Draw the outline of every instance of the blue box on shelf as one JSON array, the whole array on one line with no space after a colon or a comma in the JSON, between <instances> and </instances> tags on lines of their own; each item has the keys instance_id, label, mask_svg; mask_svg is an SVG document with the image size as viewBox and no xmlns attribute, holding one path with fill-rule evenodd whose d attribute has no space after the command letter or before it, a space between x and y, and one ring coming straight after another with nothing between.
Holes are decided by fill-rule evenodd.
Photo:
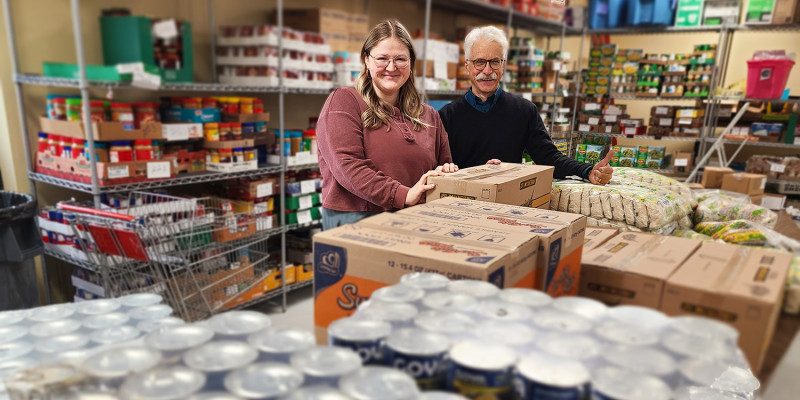
<instances>
[{"instance_id":1,"label":"blue box on shelf","mask_svg":"<svg viewBox=\"0 0 800 400\"><path fill-rule=\"evenodd\" d=\"M221 122L221 114L219 109L197 109L175 108L170 108L165 111L164 116L166 121L171 122L187 122L196 123Z\"/></svg>"},{"instance_id":2,"label":"blue box on shelf","mask_svg":"<svg viewBox=\"0 0 800 400\"><path fill-rule=\"evenodd\" d=\"M622 25L625 20L625 12L627 8L625 5L625 0L591 0L590 5L589 24L592 29L602 29L615 28Z\"/></svg>"},{"instance_id":3,"label":"blue box on shelf","mask_svg":"<svg viewBox=\"0 0 800 400\"><path fill-rule=\"evenodd\" d=\"M632 26L641 25L672 25L675 12L674 8L675 4L672 0L628 0L627 5L627 24Z\"/></svg>"}]
</instances>

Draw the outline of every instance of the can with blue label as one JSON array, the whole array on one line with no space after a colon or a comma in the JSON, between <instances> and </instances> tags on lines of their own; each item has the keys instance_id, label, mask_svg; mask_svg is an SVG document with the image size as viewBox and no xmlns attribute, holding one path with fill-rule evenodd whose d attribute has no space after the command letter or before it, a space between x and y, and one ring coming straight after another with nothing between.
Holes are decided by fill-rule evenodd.
<instances>
[{"instance_id":1,"label":"can with blue label","mask_svg":"<svg viewBox=\"0 0 800 400\"><path fill-rule=\"evenodd\" d=\"M468 340L454 345L449 354L451 361L447 379L448 389L472 399L491 400L511 399L512 393L512 369L516 359L515 351L505 346Z\"/></svg>"},{"instance_id":2,"label":"can with blue label","mask_svg":"<svg viewBox=\"0 0 800 400\"><path fill-rule=\"evenodd\" d=\"M563 358L539 352L532 352L519 361L515 367L514 386L514 391L517 399L524 400L580 400L584 399L588 390L590 375L588 370L580 361Z\"/></svg>"},{"instance_id":3,"label":"can with blue label","mask_svg":"<svg viewBox=\"0 0 800 400\"><path fill-rule=\"evenodd\" d=\"M407 328L394 331L387 339L385 351L386 357L386 365L403 371L415 379L420 390L435 390L444 388L447 374L447 354L450 348L451 341L444 335L415 328Z\"/></svg>"},{"instance_id":4,"label":"can with blue label","mask_svg":"<svg viewBox=\"0 0 800 400\"><path fill-rule=\"evenodd\" d=\"M391 325L385 321L371 320L351 317L338 320L332 323L328 328L329 344L335 346L349 348L358 353L362 360L364 365L382 365L384 360L383 349L383 343L392 329Z\"/></svg>"},{"instance_id":5,"label":"can with blue label","mask_svg":"<svg viewBox=\"0 0 800 400\"><path fill-rule=\"evenodd\" d=\"M666 400L671 399L673 394L671 389L662 380L655 377L638 372L614 367L603 367L594 371L592 382L592 400L637 400L641 399L656 400Z\"/></svg>"}]
</instances>

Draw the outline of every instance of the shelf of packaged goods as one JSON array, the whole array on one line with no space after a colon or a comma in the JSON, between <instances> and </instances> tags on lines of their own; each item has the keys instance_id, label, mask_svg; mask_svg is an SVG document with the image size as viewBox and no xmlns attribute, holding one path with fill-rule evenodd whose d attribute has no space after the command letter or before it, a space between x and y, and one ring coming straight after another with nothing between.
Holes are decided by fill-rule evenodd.
<instances>
[{"instance_id":1,"label":"shelf of packaged goods","mask_svg":"<svg viewBox=\"0 0 800 400\"><path fill-rule=\"evenodd\" d=\"M232 92L255 93L279 93L282 87L249 86L243 85L235 85L216 83L164 83L157 89L161 91L186 92ZM80 82L76 79L44 77L44 76L29 74L17 74L14 81L18 83L54 87L59 87L80 88ZM105 81L89 81L89 87L98 87L112 89L141 89L127 82ZM301 88L289 87L283 87L284 93L291 94L328 95L332 89Z\"/></svg>"},{"instance_id":2,"label":"shelf of packaged goods","mask_svg":"<svg viewBox=\"0 0 800 400\"><path fill-rule=\"evenodd\" d=\"M99 193L112 193L145 190L167 187L211 182L229 179L238 178L253 177L275 173L279 173L282 167L274 165L267 165L255 170L225 173L213 172L203 172L184 175L175 178L158 180L109 185L99 187ZM29 172L28 177L33 180L91 194L92 190L91 184L63 179L44 174L33 172Z\"/></svg>"},{"instance_id":3,"label":"shelf of packaged goods","mask_svg":"<svg viewBox=\"0 0 800 400\"><path fill-rule=\"evenodd\" d=\"M531 97L557 97L561 98L575 96L571 93L567 93L543 92L535 92L513 91L508 92L514 94L520 96L527 94L531 95Z\"/></svg>"},{"instance_id":4,"label":"shelf of packaged goods","mask_svg":"<svg viewBox=\"0 0 800 400\"><path fill-rule=\"evenodd\" d=\"M783 31L788 32L800 30L800 24L786 25L759 24L758 24L753 25L738 25L733 29L740 31Z\"/></svg>"},{"instance_id":5,"label":"shelf of packaged goods","mask_svg":"<svg viewBox=\"0 0 800 400\"><path fill-rule=\"evenodd\" d=\"M781 148L800 149L800 144L785 143L773 142L768 142L752 141L748 140L745 146L771 147L777 148ZM739 145L744 141L740 140L723 140L723 144ZM706 138L706 142L715 142L718 138Z\"/></svg>"},{"instance_id":6,"label":"shelf of packaged goods","mask_svg":"<svg viewBox=\"0 0 800 400\"><path fill-rule=\"evenodd\" d=\"M276 288L265 293L264 295L244 303L239 304L226 310L227 311L244 309L266 301L280 296L283 292L280 288ZM285 289L287 294L299 289L312 285L314 280L312 278L307 280L287 285Z\"/></svg>"},{"instance_id":7,"label":"shelf of packaged goods","mask_svg":"<svg viewBox=\"0 0 800 400\"><path fill-rule=\"evenodd\" d=\"M302 164L287 166L287 171L293 171L314 170L319 170L319 163L310 163L306 164Z\"/></svg>"},{"instance_id":8,"label":"shelf of packaged goods","mask_svg":"<svg viewBox=\"0 0 800 400\"><path fill-rule=\"evenodd\" d=\"M767 183L772 184L796 185L800 184L800 181L796 180L789 180L773 179L769 179L768 178ZM796 196L798 194L792 194Z\"/></svg>"},{"instance_id":9,"label":"shelf of packaged goods","mask_svg":"<svg viewBox=\"0 0 800 400\"><path fill-rule=\"evenodd\" d=\"M437 7L446 8L464 14L470 14L484 19L503 23L507 22L510 10L512 13L512 25L516 27L533 31L542 34L560 34L565 25L560 22L540 17L534 16L511 9L509 7L482 1L474 0L434 0L433 5ZM570 27L566 27L566 32L572 34L580 34L581 30Z\"/></svg>"},{"instance_id":10,"label":"shelf of packaged goods","mask_svg":"<svg viewBox=\"0 0 800 400\"><path fill-rule=\"evenodd\" d=\"M611 98L619 99L624 100L638 100L661 101L687 101L706 100L708 97L684 97L686 96L673 97L665 96L667 97L657 96L652 97L644 96L637 96L633 94L615 94L610 94Z\"/></svg>"},{"instance_id":11,"label":"shelf of packaged goods","mask_svg":"<svg viewBox=\"0 0 800 400\"><path fill-rule=\"evenodd\" d=\"M98 266L85 260L81 260L73 257L60 251L53 250L45 246L44 250L44 254L79 267L92 272L99 272Z\"/></svg>"},{"instance_id":12,"label":"shelf of packaged goods","mask_svg":"<svg viewBox=\"0 0 800 400\"><path fill-rule=\"evenodd\" d=\"M465 94L466 90L426 90L425 93L429 96L460 96ZM419 79L421 78L416 78Z\"/></svg>"},{"instance_id":13,"label":"shelf of packaged goods","mask_svg":"<svg viewBox=\"0 0 800 400\"><path fill-rule=\"evenodd\" d=\"M610 137L632 139L662 140L667 141L688 141L695 142L700 139L696 137L687 137L665 136L659 137L644 135L634 135L612 134L598 133L586 132L582 132L574 131L573 134L576 134L589 136Z\"/></svg>"},{"instance_id":14,"label":"shelf of packaged goods","mask_svg":"<svg viewBox=\"0 0 800 400\"><path fill-rule=\"evenodd\" d=\"M800 104L800 98L780 99L758 99L752 98L730 97L718 97L717 99L725 101L735 101L755 103L781 103L796 104Z\"/></svg>"},{"instance_id":15,"label":"shelf of packaged goods","mask_svg":"<svg viewBox=\"0 0 800 400\"><path fill-rule=\"evenodd\" d=\"M642 26L640 27L628 27L604 29L590 29L586 32L591 35L596 34L622 35L645 34L680 33L714 32L720 31L723 27L719 26L709 26L687 27L665 26Z\"/></svg>"},{"instance_id":16,"label":"shelf of packaged goods","mask_svg":"<svg viewBox=\"0 0 800 400\"><path fill-rule=\"evenodd\" d=\"M321 227L321 220L315 220L317 221L306 222L308 223L286 225L287 231L291 231L301 229L314 228Z\"/></svg>"}]
</instances>

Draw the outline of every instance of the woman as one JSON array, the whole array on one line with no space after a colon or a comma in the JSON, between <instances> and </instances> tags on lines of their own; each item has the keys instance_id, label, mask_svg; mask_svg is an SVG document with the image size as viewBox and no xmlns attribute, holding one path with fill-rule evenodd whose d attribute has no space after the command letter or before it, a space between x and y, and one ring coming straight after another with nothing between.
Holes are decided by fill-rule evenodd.
<instances>
[{"instance_id":1,"label":"woman","mask_svg":"<svg viewBox=\"0 0 800 400\"><path fill-rule=\"evenodd\" d=\"M425 184L428 177L456 171L457 167L452 164L447 135L437 112L430 106L423 104L414 84L413 71L415 55L410 36L404 27L396 20L386 20L375 26L370 32L361 50L361 57L364 67L354 88L337 88L328 98L320 113L317 128L320 170L323 176L323 205L322 214L323 230L354 222L382 211L398 209L417 204L435 184Z\"/></svg>"}]
</instances>

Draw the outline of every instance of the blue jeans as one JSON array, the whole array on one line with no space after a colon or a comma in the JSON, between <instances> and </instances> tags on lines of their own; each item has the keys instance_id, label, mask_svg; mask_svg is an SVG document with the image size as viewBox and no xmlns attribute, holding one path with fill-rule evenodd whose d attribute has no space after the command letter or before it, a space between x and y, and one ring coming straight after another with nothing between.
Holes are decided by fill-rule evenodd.
<instances>
[{"instance_id":1,"label":"blue jeans","mask_svg":"<svg viewBox=\"0 0 800 400\"><path fill-rule=\"evenodd\" d=\"M367 211L357 212L341 211L333 210L322 207L321 210L323 231L335 228L342 225L355 223L365 218L381 213L382 212L373 212Z\"/></svg>"}]
</instances>

